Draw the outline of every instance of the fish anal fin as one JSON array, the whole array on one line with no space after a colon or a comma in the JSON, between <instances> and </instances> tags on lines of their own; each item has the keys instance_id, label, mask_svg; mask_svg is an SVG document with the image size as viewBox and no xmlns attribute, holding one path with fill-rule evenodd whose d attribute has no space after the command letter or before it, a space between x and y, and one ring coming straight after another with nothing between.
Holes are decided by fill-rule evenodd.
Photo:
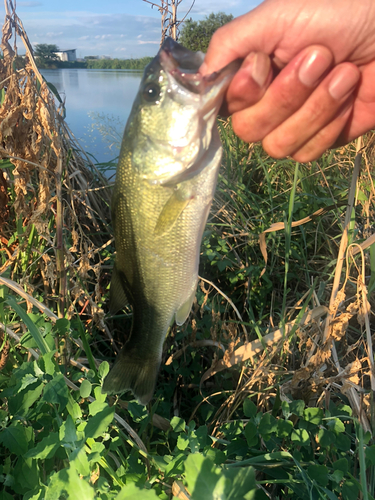
<instances>
[{"instance_id":1,"label":"fish anal fin","mask_svg":"<svg viewBox=\"0 0 375 500\"><path fill-rule=\"evenodd\" d=\"M176 312L175 317L176 324L180 326L186 321L190 313L192 306L196 293L196 286L195 286L192 291L191 295L189 297Z\"/></svg>"},{"instance_id":2,"label":"fish anal fin","mask_svg":"<svg viewBox=\"0 0 375 500\"><path fill-rule=\"evenodd\" d=\"M193 196L192 192L188 189L179 187L180 188L176 188L170 197L165 204L159 216L155 226L154 232L155 236L161 236L170 230L174 225L178 218L189 203Z\"/></svg>"},{"instance_id":3,"label":"fish anal fin","mask_svg":"<svg viewBox=\"0 0 375 500\"><path fill-rule=\"evenodd\" d=\"M141 405L146 405L152 398L154 391L158 373L160 367L161 361L159 357L150 359L146 358L140 359L134 356L131 351L128 354L124 349L120 354L112 369L106 377L102 389L102 393L113 394L119 394L127 390L131 390L135 397Z\"/></svg>"},{"instance_id":4,"label":"fish anal fin","mask_svg":"<svg viewBox=\"0 0 375 500\"><path fill-rule=\"evenodd\" d=\"M113 315L130 303L129 302L124 289L120 275L115 264L112 275L110 289L110 302L109 307L111 315L112 313Z\"/></svg>"}]
</instances>

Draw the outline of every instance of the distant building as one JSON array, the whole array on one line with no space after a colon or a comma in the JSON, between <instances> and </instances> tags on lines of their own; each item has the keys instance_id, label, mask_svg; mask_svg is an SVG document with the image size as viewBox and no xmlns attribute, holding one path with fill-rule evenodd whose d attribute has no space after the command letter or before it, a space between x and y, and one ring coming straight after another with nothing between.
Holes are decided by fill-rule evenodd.
<instances>
[{"instance_id":1,"label":"distant building","mask_svg":"<svg viewBox=\"0 0 375 500\"><path fill-rule=\"evenodd\" d=\"M100 59L104 60L103 59L107 60L111 60L111 57L110 56L102 55L101 54Z\"/></svg>"},{"instance_id":2,"label":"distant building","mask_svg":"<svg viewBox=\"0 0 375 500\"><path fill-rule=\"evenodd\" d=\"M62 61L75 61L77 60L76 55L76 49L71 49L69 50L62 50L54 52L59 58Z\"/></svg>"}]
</instances>

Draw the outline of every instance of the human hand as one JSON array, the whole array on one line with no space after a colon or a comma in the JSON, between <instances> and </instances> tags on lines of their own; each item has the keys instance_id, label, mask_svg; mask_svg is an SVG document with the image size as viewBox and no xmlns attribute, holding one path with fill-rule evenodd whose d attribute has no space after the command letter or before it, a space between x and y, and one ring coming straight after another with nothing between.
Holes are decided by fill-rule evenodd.
<instances>
[{"instance_id":1,"label":"human hand","mask_svg":"<svg viewBox=\"0 0 375 500\"><path fill-rule=\"evenodd\" d=\"M375 34L373 28L375 20L375 4L370 0L358 0L355 4L348 0L267 0L256 9L219 29L213 36L201 72L210 73L219 69L238 57L245 59L227 92L226 105L232 116L234 130L241 138L250 142L262 140L264 148L270 155L278 158L289 155L299 161L309 161L318 157L329 147L346 143L375 126ZM270 56L276 72L272 70L266 54Z\"/></svg>"}]
</instances>

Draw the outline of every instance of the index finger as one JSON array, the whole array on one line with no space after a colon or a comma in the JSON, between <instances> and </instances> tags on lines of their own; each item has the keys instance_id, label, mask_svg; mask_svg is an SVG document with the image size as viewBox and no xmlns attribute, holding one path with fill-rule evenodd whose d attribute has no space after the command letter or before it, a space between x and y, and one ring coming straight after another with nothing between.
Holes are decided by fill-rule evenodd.
<instances>
[{"instance_id":1,"label":"index finger","mask_svg":"<svg viewBox=\"0 0 375 500\"><path fill-rule=\"evenodd\" d=\"M270 37L266 40L263 39L264 35L264 30L256 29L257 23L254 18L258 17L255 10L237 18L219 28L212 37L203 63L200 69L201 74L208 74L221 69L235 59L243 59L251 52L264 52L271 55L277 44L277 38Z\"/></svg>"}]
</instances>

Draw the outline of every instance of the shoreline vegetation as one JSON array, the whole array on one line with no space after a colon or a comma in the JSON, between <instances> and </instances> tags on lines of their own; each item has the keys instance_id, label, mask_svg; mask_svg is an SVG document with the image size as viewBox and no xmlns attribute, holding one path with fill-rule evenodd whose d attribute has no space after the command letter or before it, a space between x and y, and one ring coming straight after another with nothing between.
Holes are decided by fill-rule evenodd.
<instances>
[{"instance_id":1,"label":"shoreline vegetation","mask_svg":"<svg viewBox=\"0 0 375 500\"><path fill-rule=\"evenodd\" d=\"M87 59L84 61L55 61L47 63L37 61L37 65L39 69L121 69L138 70L142 71L145 67L152 59L152 57L145 57L137 59Z\"/></svg>"},{"instance_id":2,"label":"shoreline vegetation","mask_svg":"<svg viewBox=\"0 0 375 500\"><path fill-rule=\"evenodd\" d=\"M259 143L246 144L234 134L230 119L217 121L224 150L216 194L202 239L199 285L189 320L182 326L172 325L163 349L163 360L152 405L140 406L129 393L109 398L100 390L111 363L131 333L132 311L129 305L115 317L109 313L109 287L115 250L110 215L111 185L88 155L80 147L64 121L62 104L41 75L30 49L31 44L11 2L7 2L0 65L0 455L0 500L48 500L74 498L109 500L169 500L173 499L272 500L375 500L375 422L374 399L375 375L373 348L375 297L375 188L372 177L375 160L375 133L369 134L308 164L300 164L286 158L277 161L266 154ZM16 70L13 43L15 33L22 39L27 53L25 72ZM186 25L193 41L195 30L202 22Z\"/></svg>"}]
</instances>

